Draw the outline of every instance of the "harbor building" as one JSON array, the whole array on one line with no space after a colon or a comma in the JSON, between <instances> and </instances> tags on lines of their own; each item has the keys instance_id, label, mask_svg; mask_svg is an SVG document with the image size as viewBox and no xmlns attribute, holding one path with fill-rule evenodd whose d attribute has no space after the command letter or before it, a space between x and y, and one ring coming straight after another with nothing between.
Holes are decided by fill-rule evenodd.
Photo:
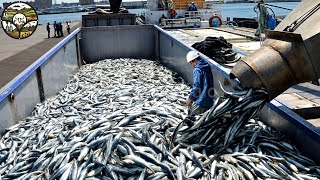
<instances>
[{"instance_id":1,"label":"harbor building","mask_svg":"<svg viewBox=\"0 0 320 180\"><path fill-rule=\"evenodd\" d=\"M7 8L11 3L14 3L12 2L4 2L3 5L3 9ZM26 3L32 6L33 7L35 7L35 2L31 1L27 2L29 1L23 1ZM1 10L0 9L0 11L1 11Z\"/></svg>"},{"instance_id":2,"label":"harbor building","mask_svg":"<svg viewBox=\"0 0 320 180\"><path fill-rule=\"evenodd\" d=\"M94 0L79 0L79 2L81 5L85 5L94 4Z\"/></svg>"},{"instance_id":3,"label":"harbor building","mask_svg":"<svg viewBox=\"0 0 320 180\"><path fill-rule=\"evenodd\" d=\"M52 0L35 0L35 8L38 9L44 9L52 7Z\"/></svg>"}]
</instances>

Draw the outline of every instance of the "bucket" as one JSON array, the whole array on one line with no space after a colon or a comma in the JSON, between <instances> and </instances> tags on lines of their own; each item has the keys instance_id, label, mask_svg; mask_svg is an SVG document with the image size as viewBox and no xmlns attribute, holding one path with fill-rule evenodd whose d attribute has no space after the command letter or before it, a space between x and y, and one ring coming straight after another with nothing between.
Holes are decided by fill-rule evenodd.
<instances>
[{"instance_id":1,"label":"bucket","mask_svg":"<svg viewBox=\"0 0 320 180\"><path fill-rule=\"evenodd\" d=\"M275 29L276 25L276 18L275 20L274 16L270 15L268 15L268 22L267 26L268 24L268 29L273 30Z\"/></svg>"},{"instance_id":2,"label":"bucket","mask_svg":"<svg viewBox=\"0 0 320 180\"><path fill-rule=\"evenodd\" d=\"M219 27L219 23L218 20L215 19L213 22L213 27Z\"/></svg>"}]
</instances>

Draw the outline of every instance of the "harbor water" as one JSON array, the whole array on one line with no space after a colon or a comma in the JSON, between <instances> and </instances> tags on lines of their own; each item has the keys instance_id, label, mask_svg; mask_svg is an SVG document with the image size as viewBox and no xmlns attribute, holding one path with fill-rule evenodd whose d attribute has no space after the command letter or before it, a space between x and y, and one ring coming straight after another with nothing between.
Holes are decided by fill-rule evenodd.
<instances>
[{"instance_id":1,"label":"harbor water","mask_svg":"<svg viewBox=\"0 0 320 180\"><path fill-rule=\"evenodd\" d=\"M235 17L248 18L253 18L257 17L257 15L254 11L254 6L257 4L253 3L229 3L227 4L218 4L216 7L220 9L222 14L223 20L226 20L227 17L231 17L231 18ZM74 21L81 21L81 16L88 13L89 12L81 12L77 13L55 14L43 15L39 15L39 23L41 24L52 23L55 21L59 22ZM274 5L291 9L293 9L297 6L299 2L279 2L277 3L268 3ZM290 13L290 11L273 7L271 7L273 11L274 11L276 16L284 16ZM145 10L143 9L129 9L130 12L139 15Z\"/></svg>"},{"instance_id":2,"label":"harbor water","mask_svg":"<svg viewBox=\"0 0 320 180\"><path fill-rule=\"evenodd\" d=\"M247 18L256 18L257 16L256 12L254 10L256 3L229 3L225 4L221 4L220 6L220 9L222 14L223 20L226 20L227 17L234 18L232 17ZM280 2L276 3L267 3L270 4L275 5L281 7L287 8L289 9L293 9L300 3L298 2ZM272 7L270 7L274 12L276 16L283 16L287 15L292 11L283 9ZM273 13L269 10L268 11L269 13Z\"/></svg>"}]
</instances>

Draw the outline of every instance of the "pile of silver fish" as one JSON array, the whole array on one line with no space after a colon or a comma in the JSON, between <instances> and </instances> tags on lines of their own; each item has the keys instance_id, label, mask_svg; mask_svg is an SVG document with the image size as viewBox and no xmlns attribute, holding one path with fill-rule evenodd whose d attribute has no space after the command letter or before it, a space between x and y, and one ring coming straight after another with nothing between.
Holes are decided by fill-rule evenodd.
<instances>
[{"instance_id":1,"label":"pile of silver fish","mask_svg":"<svg viewBox=\"0 0 320 180\"><path fill-rule=\"evenodd\" d=\"M184 123L183 120L178 126L173 136L173 143L186 144L186 146L192 145L193 146L204 148L210 151L210 154L214 153L218 153L224 150L232 141L237 135L248 120L256 116L256 115L265 103L267 99L267 92L261 89L257 90L252 89L233 92L229 92L223 89L222 85L220 84L221 89L223 90L225 95L216 99L212 107L199 118L199 120L189 128L185 127L183 130L179 130ZM194 142L198 142L195 145Z\"/></svg>"},{"instance_id":2,"label":"pile of silver fish","mask_svg":"<svg viewBox=\"0 0 320 180\"><path fill-rule=\"evenodd\" d=\"M185 100L190 89L175 73L161 66L157 62L141 59L117 59L106 60L93 64L84 65L63 90L56 96L36 106L31 115L14 126L7 129L7 133L2 136L0 143L0 179L113 179L242 179L319 179L320 168L310 159L304 156L287 140L280 134L257 120L252 119L264 102L265 91L261 90L246 90L226 93L225 97L218 98L212 108L202 115L196 117L194 124L190 127L184 123L187 116L187 109L185 105Z\"/></svg>"},{"instance_id":3,"label":"pile of silver fish","mask_svg":"<svg viewBox=\"0 0 320 180\"><path fill-rule=\"evenodd\" d=\"M202 154L203 159L199 160L190 156L188 157L198 166L197 177L189 176L186 178L193 178L206 177L206 179L320 179L320 166L316 166L315 162L307 157L301 155L294 145L285 140L285 137L278 132L260 122L254 119L259 111L266 102L267 98L267 92L261 89L255 90L251 89L232 92L225 91L220 83L220 86L224 92L224 96L217 98L211 109L206 112L191 126L184 124L184 121L180 122L175 131L171 142L178 146L192 150L196 150ZM189 155L193 153L189 151Z\"/></svg>"}]
</instances>

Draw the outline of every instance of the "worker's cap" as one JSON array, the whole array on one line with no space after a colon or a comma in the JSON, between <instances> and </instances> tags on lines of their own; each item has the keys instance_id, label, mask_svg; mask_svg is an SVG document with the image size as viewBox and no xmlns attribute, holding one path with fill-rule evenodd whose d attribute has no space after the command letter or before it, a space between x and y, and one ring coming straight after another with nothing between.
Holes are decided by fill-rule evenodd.
<instances>
[{"instance_id":1,"label":"worker's cap","mask_svg":"<svg viewBox=\"0 0 320 180\"><path fill-rule=\"evenodd\" d=\"M186 57L187 61L190 62L194 60L199 57L200 57L200 54L199 53L194 51L190 51L190 53L189 51Z\"/></svg>"}]
</instances>

